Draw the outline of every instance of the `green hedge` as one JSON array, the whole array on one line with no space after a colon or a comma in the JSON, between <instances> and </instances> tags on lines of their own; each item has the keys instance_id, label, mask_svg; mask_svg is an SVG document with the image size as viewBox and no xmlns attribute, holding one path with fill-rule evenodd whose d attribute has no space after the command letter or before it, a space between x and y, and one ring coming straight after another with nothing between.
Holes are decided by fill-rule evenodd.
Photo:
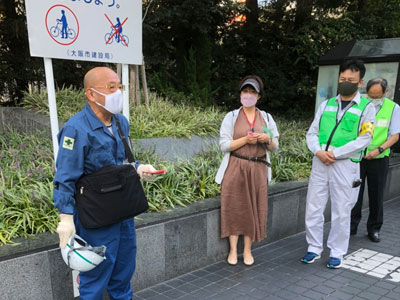
<instances>
[{"instance_id":1,"label":"green hedge","mask_svg":"<svg viewBox=\"0 0 400 300\"><path fill-rule=\"evenodd\" d=\"M52 183L54 170L53 163L51 141L42 134L38 134L30 136L23 135L10 130L11 131L1 133L0 140L0 244L9 243L12 238L23 237L47 231L54 232L56 228L57 220L57 210L54 208L52 198Z\"/></svg>"},{"instance_id":2,"label":"green hedge","mask_svg":"<svg viewBox=\"0 0 400 300\"><path fill-rule=\"evenodd\" d=\"M280 133L280 137L279 141L280 145L279 150L271 155L271 159L273 174L273 182L292 181L308 179L311 169L311 162L313 155L308 149L306 143L306 132L312 120L303 120L291 121L281 118L276 118L277 126Z\"/></svg>"},{"instance_id":3,"label":"green hedge","mask_svg":"<svg viewBox=\"0 0 400 300\"><path fill-rule=\"evenodd\" d=\"M58 220L57 210L53 206L52 195L54 168L51 142L42 132L29 136L10 130L0 134L0 245L10 243L11 239L28 236L46 231L55 232ZM183 206L199 200L219 195L220 187L214 181L215 175L223 156L222 152L216 149L201 153L190 160L182 160L176 163L164 161L150 153L134 153L138 160L153 164L157 169L166 168L168 173L151 182L145 182L144 187L149 201L150 211L164 211L177 206ZM144 137L206 135L217 134L225 113L212 108L204 109L173 104L153 96L150 107L138 106L133 109L131 116L131 131L136 138ZM305 142L305 133L310 121L289 121L276 117L280 136L280 150L272 155L273 182L307 179L310 172L311 153L307 149ZM57 95L60 118L67 119L83 106L83 93L63 88ZM48 112L46 96L44 92L42 95L25 94L25 106L40 112Z\"/></svg>"},{"instance_id":4,"label":"green hedge","mask_svg":"<svg viewBox=\"0 0 400 300\"><path fill-rule=\"evenodd\" d=\"M24 237L46 231L55 232L57 221L57 211L53 206L52 195L54 167L51 142L43 133L27 136L11 130L0 135L0 244L10 243L11 239L19 237ZM168 172L162 176L158 176L155 181L143 183L149 201L150 211L164 211L176 206L183 206L199 200L219 195L220 191L219 186L213 181L223 155L217 148L206 152L201 153L190 160L182 160L176 163L165 162L150 153L134 153L139 160L153 164L158 169L165 168ZM278 121L278 125L281 129L281 150L272 156L273 174L273 182L306 179L309 175L311 154L306 148L304 140L304 128L299 128L301 123L292 122L285 126L282 121Z\"/></svg>"},{"instance_id":5,"label":"green hedge","mask_svg":"<svg viewBox=\"0 0 400 300\"><path fill-rule=\"evenodd\" d=\"M10 242L12 238L25 237L45 231L55 232L58 218L57 210L53 207L52 192L53 187L54 161L52 155L52 146L50 140L41 133L28 136L10 130L0 135L0 245ZM174 207L178 205L183 206L199 200L219 195L219 187L214 181L215 174L222 157L222 153L215 150L201 153L189 161L183 160L175 164L161 160L150 153L134 153L138 160L152 163L156 168L167 168L167 174L159 176L152 182L144 182L144 186L149 203L150 211L163 211Z\"/></svg>"},{"instance_id":6,"label":"green hedge","mask_svg":"<svg viewBox=\"0 0 400 300\"><path fill-rule=\"evenodd\" d=\"M219 133L219 125L225 115L220 110L213 107L203 108L181 104L175 104L170 101L159 97L154 93L149 93L149 107L142 105L133 107L130 112L130 133L132 139L160 137L189 137L193 135L205 136ZM56 98L58 111L58 118L62 120L67 120L82 109L86 101L83 91L78 91L70 87L61 89L56 92ZM41 93L25 92L22 104L24 107L39 113L49 114L47 93L44 89Z\"/></svg>"}]
</instances>

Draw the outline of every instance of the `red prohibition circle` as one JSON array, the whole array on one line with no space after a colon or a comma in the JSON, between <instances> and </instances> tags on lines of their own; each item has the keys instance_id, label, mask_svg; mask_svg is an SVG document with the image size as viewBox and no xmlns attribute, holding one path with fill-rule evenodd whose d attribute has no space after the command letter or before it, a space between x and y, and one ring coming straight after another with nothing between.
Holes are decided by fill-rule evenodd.
<instances>
[{"instance_id":1,"label":"red prohibition circle","mask_svg":"<svg viewBox=\"0 0 400 300\"><path fill-rule=\"evenodd\" d=\"M45 21L45 23L46 29L50 37L57 43L64 46L70 45L75 42L79 35L79 23L77 18L73 11L65 5L58 4L56 5L52 5L54 6L50 7L46 14ZM63 7L67 9L74 17L77 25L77 31L75 39L68 43L62 43L56 40L52 35L49 30L47 23L47 18L50 11L56 7Z\"/></svg>"}]
</instances>

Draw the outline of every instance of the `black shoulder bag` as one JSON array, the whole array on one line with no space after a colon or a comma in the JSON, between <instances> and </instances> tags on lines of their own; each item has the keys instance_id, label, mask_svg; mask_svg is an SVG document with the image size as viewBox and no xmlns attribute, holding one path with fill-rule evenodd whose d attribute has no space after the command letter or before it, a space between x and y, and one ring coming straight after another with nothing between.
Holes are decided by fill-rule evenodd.
<instances>
[{"instance_id":1,"label":"black shoulder bag","mask_svg":"<svg viewBox=\"0 0 400 300\"><path fill-rule=\"evenodd\" d=\"M88 229L104 227L138 215L144 212L148 209L148 203L141 183L140 178L132 164L126 164L124 165L108 165L91 174L86 175L82 175L76 184L76 193L75 197L78 216L83 226ZM123 133L118 119L116 119L119 134L124 145L125 150L129 163L134 163L134 157L132 152Z\"/></svg>"}]
</instances>

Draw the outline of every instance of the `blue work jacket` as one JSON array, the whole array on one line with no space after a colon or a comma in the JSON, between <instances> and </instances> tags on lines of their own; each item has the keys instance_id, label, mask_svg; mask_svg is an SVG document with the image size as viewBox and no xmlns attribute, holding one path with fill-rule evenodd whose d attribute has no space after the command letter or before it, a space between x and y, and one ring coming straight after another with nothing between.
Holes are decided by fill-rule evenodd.
<instances>
[{"instance_id":1,"label":"blue work jacket","mask_svg":"<svg viewBox=\"0 0 400 300\"><path fill-rule=\"evenodd\" d=\"M113 135L109 130L97 117L87 103L84 108L70 119L59 132L58 137L59 149L56 162L56 173L54 179L54 189L53 196L54 204L60 213L73 214L75 209L75 201L74 197L76 190L75 185L79 178L84 174L90 174L98 170L102 167L111 164L122 165L126 157L123 143L118 133L118 129L115 118L119 120L124 134L127 138L129 135L129 126L128 122L124 116L120 114L112 116L112 127Z\"/></svg>"}]
</instances>

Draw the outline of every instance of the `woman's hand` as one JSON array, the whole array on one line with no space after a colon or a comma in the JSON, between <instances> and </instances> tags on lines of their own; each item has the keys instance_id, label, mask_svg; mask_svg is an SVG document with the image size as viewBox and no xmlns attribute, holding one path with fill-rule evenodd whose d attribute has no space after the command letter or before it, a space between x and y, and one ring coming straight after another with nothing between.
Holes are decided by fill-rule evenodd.
<instances>
[{"instance_id":1,"label":"woman's hand","mask_svg":"<svg viewBox=\"0 0 400 300\"><path fill-rule=\"evenodd\" d=\"M251 133L251 134L249 133L246 137L246 143L249 144L256 144L258 139L259 134L255 133Z\"/></svg>"},{"instance_id":2,"label":"woman's hand","mask_svg":"<svg viewBox=\"0 0 400 300\"><path fill-rule=\"evenodd\" d=\"M257 142L260 143L269 143L271 140L271 138L269 134L261 133L262 134L258 134L257 138Z\"/></svg>"}]
</instances>

